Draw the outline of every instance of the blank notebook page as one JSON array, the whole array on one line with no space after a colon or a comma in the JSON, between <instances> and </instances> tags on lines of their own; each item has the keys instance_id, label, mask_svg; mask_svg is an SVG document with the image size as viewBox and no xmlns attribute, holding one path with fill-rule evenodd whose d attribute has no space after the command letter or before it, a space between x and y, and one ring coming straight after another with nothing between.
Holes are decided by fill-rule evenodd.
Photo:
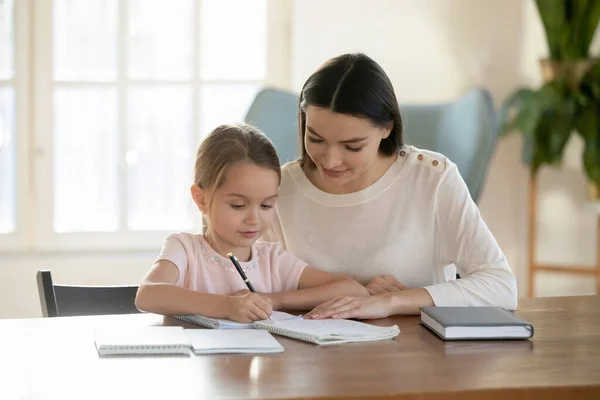
<instances>
[{"instance_id":1,"label":"blank notebook page","mask_svg":"<svg viewBox=\"0 0 600 400\"><path fill-rule=\"evenodd\" d=\"M389 327L379 327L351 320L333 319L320 320L304 319L296 319L284 321L274 321L272 325L295 331L306 333L316 336L331 335L337 335L345 337L356 337L367 336L389 331Z\"/></svg>"},{"instance_id":2,"label":"blank notebook page","mask_svg":"<svg viewBox=\"0 0 600 400\"><path fill-rule=\"evenodd\" d=\"M279 343L269 332L261 330L247 329L221 330L199 329L191 329L185 331L190 339L193 349L196 354L233 353L274 353L283 352L284 348Z\"/></svg>"}]
</instances>

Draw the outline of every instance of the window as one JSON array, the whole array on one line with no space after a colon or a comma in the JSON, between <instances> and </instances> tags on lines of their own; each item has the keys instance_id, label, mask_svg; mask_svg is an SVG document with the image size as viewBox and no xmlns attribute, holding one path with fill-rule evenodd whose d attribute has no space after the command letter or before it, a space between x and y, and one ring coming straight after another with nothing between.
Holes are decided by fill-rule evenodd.
<instances>
[{"instance_id":1,"label":"window","mask_svg":"<svg viewBox=\"0 0 600 400\"><path fill-rule=\"evenodd\" d=\"M198 228L200 220L188 192L192 182L195 150L203 136L220 123L241 121L256 93L264 85L283 85L286 52L280 52L283 43L270 37L285 35L285 9L271 0L88 0L58 0L38 2L33 6L15 5L14 0L0 0L0 249L15 245L42 250L107 250L156 248L167 232ZM28 64L25 58L15 61L15 55L29 53L28 43L36 63L29 66L32 84L28 91L25 78L15 77L16 63ZM19 14L24 21L29 13L35 22L28 28L19 26ZM32 40L18 41L19 28L31 35ZM22 108L23 129L16 124ZM25 125L29 120L31 124L30 134Z\"/></svg>"},{"instance_id":2,"label":"window","mask_svg":"<svg viewBox=\"0 0 600 400\"><path fill-rule=\"evenodd\" d=\"M15 90L14 67L14 4L12 0L0 1L0 234L14 233L16 229L16 152L15 127Z\"/></svg>"}]
</instances>

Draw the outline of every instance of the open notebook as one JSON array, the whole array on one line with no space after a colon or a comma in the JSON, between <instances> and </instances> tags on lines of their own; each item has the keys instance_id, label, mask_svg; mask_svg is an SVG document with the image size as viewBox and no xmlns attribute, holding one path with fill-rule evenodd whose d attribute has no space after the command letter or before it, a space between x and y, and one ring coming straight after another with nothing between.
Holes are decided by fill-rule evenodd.
<instances>
[{"instance_id":1,"label":"open notebook","mask_svg":"<svg viewBox=\"0 0 600 400\"><path fill-rule=\"evenodd\" d=\"M189 355L190 341L185 331L182 327L174 326L153 326L149 327L123 328L109 328L97 329L95 333L95 343L97 351L100 356L115 355L170 354L178 354Z\"/></svg>"},{"instance_id":2,"label":"open notebook","mask_svg":"<svg viewBox=\"0 0 600 400\"><path fill-rule=\"evenodd\" d=\"M263 329L275 334L280 335L321 345L326 345L356 342L364 342L386 340L392 339L398 335L400 331L397 325L386 327L380 327L352 320L339 319L326 319L322 320L302 319L287 320L259 321L253 324L254 329Z\"/></svg>"},{"instance_id":3,"label":"open notebook","mask_svg":"<svg viewBox=\"0 0 600 400\"><path fill-rule=\"evenodd\" d=\"M321 345L330 344L337 344L355 342L365 342L391 339L398 335L400 331L396 325L389 327L380 327L352 320L342 320L332 319L320 320L304 319L300 316L296 316L283 312L274 311L271 316L272 320L257 321L253 323L239 323L227 320L209 318L198 315L176 316L181 320L214 329L254 329L265 330L275 334Z\"/></svg>"}]
</instances>

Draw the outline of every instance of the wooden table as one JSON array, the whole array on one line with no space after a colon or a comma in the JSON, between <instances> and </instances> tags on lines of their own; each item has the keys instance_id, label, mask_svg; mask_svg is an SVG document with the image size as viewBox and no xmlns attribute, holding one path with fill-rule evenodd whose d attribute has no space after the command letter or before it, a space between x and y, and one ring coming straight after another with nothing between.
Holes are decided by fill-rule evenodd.
<instances>
[{"instance_id":1,"label":"wooden table","mask_svg":"<svg viewBox=\"0 0 600 400\"><path fill-rule=\"evenodd\" d=\"M527 399L536 397L574 399L579 398L600 399L600 296L544 298L522 300L517 313L535 326L535 337L529 341L493 341L443 342L421 325L417 317L398 317L375 321L377 325L399 324L401 334L392 341L322 347L278 336L286 353L271 355L151 356L98 358L93 342L94 327L111 325L134 326L156 324L178 324L176 320L149 314L114 316L9 320L0 320L0 400L69 398L136 399L205 399L216 398L239 399L309 398L414 399Z\"/></svg>"}]
</instances>

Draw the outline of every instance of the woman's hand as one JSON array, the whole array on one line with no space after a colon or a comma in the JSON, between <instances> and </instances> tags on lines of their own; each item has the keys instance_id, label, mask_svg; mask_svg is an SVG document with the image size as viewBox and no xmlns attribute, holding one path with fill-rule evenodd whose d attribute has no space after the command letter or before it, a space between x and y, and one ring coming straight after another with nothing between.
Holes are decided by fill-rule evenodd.
<instances>
[{"instance_id":1,"label":"woman's hand","mask_svg":"<svg viewBox=\"0 0 600 400\"><path fill-rule=\"evenodd\" d=\"M348 318L363 319L374 319L385 318L392 314L391 297L385 293L381 295L375 295L367 297L338 297L330 300L316 307L303 317L307 319L325 319L329 318L340 319Z\"/></svg>"},{"instance_id":2,"label":"woman's hand","mask_svg":"<svg viewBox=\"0 0 600 400\"><path fill-rule=\"evenodd\" d=\"M409 288L396 279L396 278L391 275L382 275L374 278L365 286L371 295L374 295L391 292L405 290Z\"/></svg>"},{"instance_id":3,"label":"woman's hand","mask_svg":"<svg viewBox=\"0 0 600 400\"><path fill-rule=\"evenodd\" d=\"M272 313L272 308L271 301L267 298L255 293L248 291L238 291L231 295L227 296L226 307L226 312L227 318L233 321L245 323L248 323L260 320L266 320Z\"/></svg>"}]
</instances>

